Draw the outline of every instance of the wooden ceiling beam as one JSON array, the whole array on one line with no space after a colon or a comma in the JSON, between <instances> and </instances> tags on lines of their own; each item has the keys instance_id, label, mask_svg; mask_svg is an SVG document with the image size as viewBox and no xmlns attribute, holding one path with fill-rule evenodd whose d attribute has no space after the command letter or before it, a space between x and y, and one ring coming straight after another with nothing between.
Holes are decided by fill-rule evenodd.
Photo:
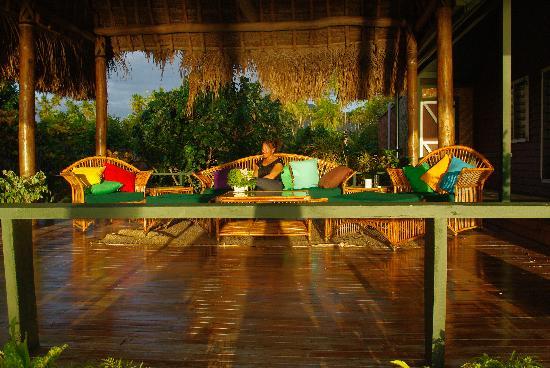
<instances>
[{"instance_id":1,"label":"wooden ceiling beam","mask_svg":"<svg viewBox=\"0 0 550 368\"><path fill-rule=\"evenodd\" d=\"M438 6L439 2L439 0L431 0L420 17L418 19L414 26L414 30L415 32L419 32L424 27L431 17L433 17Z\"/></svg>"},{"instance_id":2,"label":"wooden ceiling beam","mask_svg":"<svg viewBox=\"0 0 550 368\"><path fill-rule=\"evenodd\" d=\"M394 27L406 27L406 21L389 18L369 18L358 16L336 16L315 20L295 21L273 22L254 22L232 23L184 23L153 25L138 25L106 27L99 27L94 29L94 34L108 37L117 36L148 34L200 33L233 32L261 32L310 30L341 26L357 26L389 28Z\"/></svg>"}]
</instances>

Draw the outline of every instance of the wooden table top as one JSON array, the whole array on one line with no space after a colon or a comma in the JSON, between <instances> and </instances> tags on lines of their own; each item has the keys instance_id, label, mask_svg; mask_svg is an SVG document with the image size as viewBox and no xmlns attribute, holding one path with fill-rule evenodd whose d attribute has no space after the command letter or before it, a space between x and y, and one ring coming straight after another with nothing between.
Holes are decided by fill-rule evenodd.
<instances>
[{"instance_id":1,"label":"wooden table top","mask_svg":"<svg viewBox=\"0 0 550 368\"><path fill-rule=\"evenodd\" d=\"M216 198L217 203L284 203L307 202L311 202L312 200L307 190L297 190L293 191L257 191L235 192L231 191L221 195Z\"/></svg>"}]
</instances>

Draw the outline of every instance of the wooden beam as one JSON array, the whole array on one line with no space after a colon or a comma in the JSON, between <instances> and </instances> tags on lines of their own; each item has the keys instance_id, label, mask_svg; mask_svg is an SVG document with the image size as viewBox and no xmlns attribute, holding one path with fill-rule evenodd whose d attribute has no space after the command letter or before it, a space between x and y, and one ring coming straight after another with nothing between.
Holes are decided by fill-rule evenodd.
<instances>
[{"instance_id":1,"label":"wooden beam","mask_svg":"<svg viewBox=\"0 0 550 368\"><path fill-rule=\"evenodd\" d=\"M369 18L358 16L337 16L314 20L276 22L255 22L233 23L186 23L151 25L136 25L105 27L99 27L94 29L95 34L108 37L117 36L147 34L199 33L234 32L266 32L296 30L308 30L339 26L387 27L402 27L406 26L406 21L388 18Z\"/></svg>"},{"instance_id":2,"label":"wooden beam","mask_svg":"<svg viewBox=\"0 0 550 368\"><path fill-rule=\"evenodd\" d=\"M34 278L33 259L32 226L32 220L16 220L2 219L1 223L2 227L2 233L4 264L8 314L9 323L14 323L16 338L20 341L26 337L29 348L33 349L39 346L39 340L36 303Z\"/></svg>"},{"instance_id":3,"label":"wooden beam","mask_svg":"<svg viewBox=\"0 0 550 368\"><path fill-rule=\"evenodd\" d=\"M453 77L452 42L452 8L449 6L440 6L437 11L437 41L438 53L437 66L438 70L437 79L438 122L438 135L439 147L452 146L455 142L455 122L454 118Z\"/></svg>"},{"instance_id":4,"label":"wooden beam","mask_svg":"<svg viewBox=\"0 0 550 368\"><path fill-rule=\"evenodd\" d=\"M106 156L107 134L107 79L106 56L106 41L105 37L97 37L95 45L95 81L96 103L96 156Z\"/></svg>"},{"instance_id":5,"label":"wooden beam","mask_svg":"<svg viewBox=\"0 0 550 368\"><path fill-rule=\"evenodd\" d=\"M20 50L19 69L19 131L18 135L19 145L19 171L21 176L28 177L34 175L36 171L35 134L35 61L34 28L35 11L30 2L26 1L21 6L19 18L19 46Z\"/></svg>"},{"instance_id":6,"label":"wooden beam","mask_svg":"<svg viewBox=\"0 0 550 368\"><path fill-rule=\"evenodd\" d=\"M417 52L417 44L414 36L412 32L408 32L407 37L407 109L408 131L408 137L407 154L410 159L410 163L415 166L418 162L419 156L419 125L418 92L418 75Z\"/></svg>"},{"instance_id":7,"label":"wooden beam","mask_svg":"<svg viewBox=\"0 0 550 368\"><path fill-rule=\"evenodd\" d=\"M502 110L503 114L502 129L503 135L502 148L503 152L502 161L502 181L501 200L509 202L511 199L511 166L512 150L511 145L512 133L511 135L512 125L511 117L512 111L512 100L511 89L512 85L511 58L512 45L511 36L512 31L511 22L511 0L503 0L502 17L503 28L502 51L503 64L502 77Z\"/></svg>"},{"instance_id":8,"label":"wooden beam","mask_svg":"<svg viewBox=\"0 0 550 368\"><path fill-rule=\"evenodd\" d=\"M425 362L429 367L444 368L446 309L447 267L447 218L435 218L433 219L426 219L426 231L424 251L425 256L424 261L424 271L425 339Z\"/></svg>"}]
</instances>

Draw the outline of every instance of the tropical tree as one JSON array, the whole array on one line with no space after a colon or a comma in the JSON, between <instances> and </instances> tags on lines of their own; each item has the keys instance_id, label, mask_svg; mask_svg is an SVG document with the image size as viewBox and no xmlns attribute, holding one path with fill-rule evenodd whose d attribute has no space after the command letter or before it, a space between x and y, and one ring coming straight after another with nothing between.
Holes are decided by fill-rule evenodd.
<instances>
[{"instance_id":1,"label":"tropical tree","mask_svg":"<svg viewBox=\"0 0 550 368\"><path fill-rule=\"evenodd\" d=\"M18 102L19 94L16 85L8 82L0 82L0 135L2 138L2 145L0 145L0 169L18 171L18 122Z\"/></svg>"}]
</instances>

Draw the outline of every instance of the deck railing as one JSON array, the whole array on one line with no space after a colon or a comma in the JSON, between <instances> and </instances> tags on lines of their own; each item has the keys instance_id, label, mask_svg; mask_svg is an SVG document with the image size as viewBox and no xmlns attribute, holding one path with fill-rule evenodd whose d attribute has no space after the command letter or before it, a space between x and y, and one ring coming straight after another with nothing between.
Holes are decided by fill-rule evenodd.
<instances>
[{"instance_id":1,"label":"deck railing","mask_svg":"<svg viewBox=\"0 0 550 368\"><path fill-rule=\"evenodd\" d=\"M16 321L17 333L27 337L30 346L35 347L39 345L39 339L34 281L32 237L32 219L67 219L90 218L101 219L124 218L304 218L312 219L337 218L426 218L426 226L424 274L425 322L425 359L427 364L436 367L444 367L447 273L447 219L452 218L550 218L550 203L545 202L513 203L496 203L466 203L364 204L336 204L326 203L304 204L263 204L259 205L235 204L191 204L171 205L125 204L110 205L34 204L0 205L7 300L9 321Z\"/></svg>"}]
</instances>

